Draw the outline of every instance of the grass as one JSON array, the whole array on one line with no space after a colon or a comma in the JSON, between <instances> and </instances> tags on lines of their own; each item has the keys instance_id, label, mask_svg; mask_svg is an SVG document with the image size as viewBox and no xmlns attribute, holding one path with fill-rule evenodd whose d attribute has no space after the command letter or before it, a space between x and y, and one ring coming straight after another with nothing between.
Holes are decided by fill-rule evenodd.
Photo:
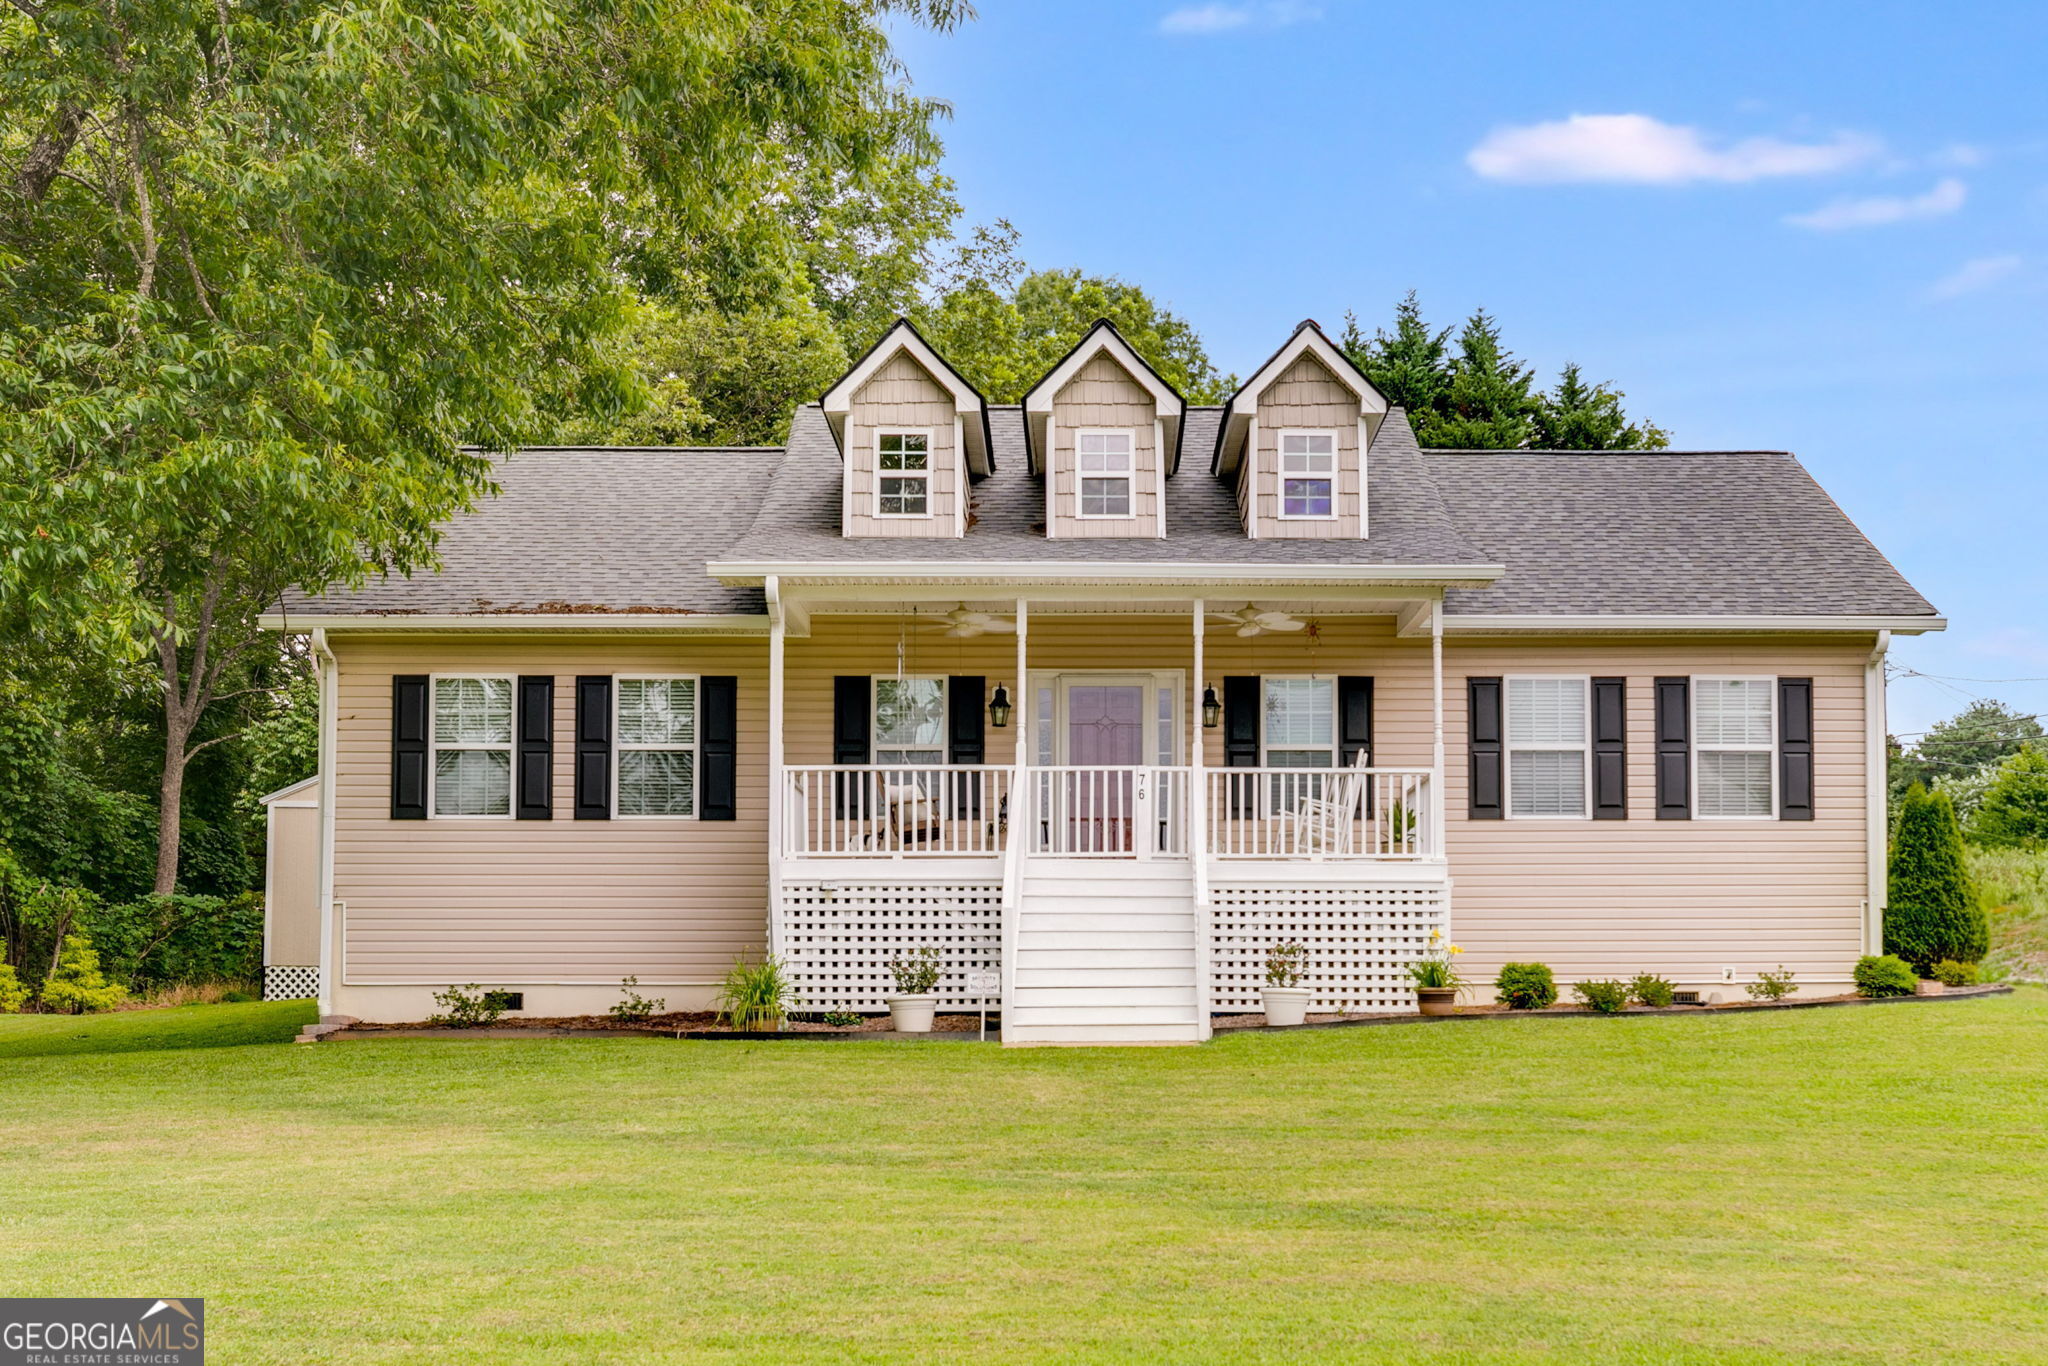
<instances>
[{"instance_id":1,"label":"grass","mask_svg":"<svg viewBox=\"0 0 2048 1366\"><path fill-rule=\"evenodd\" d=\"M2048 983L2048 853L2009 849L1995 850L1966 845L1967 865L1989 911L1991 950L1984 963L1988 977L2019 982Z\"/></svg>"},{"instance_id":2,"label":"grass","mask_svg":"<svg viewBox=\"0 0 2048 1366\"><path fill-rule=\"evenodd\" d=\"M94 1016L48 1015L0 1015L0 1059L75 1054L148 1052L288 1042L316 1016L310 1000L226 1005L189 1004L161 1009L135 1009Z\"/></svg>"},{"instance_id":3,"label":"grass","mask_svg":"<svg viewBox=\"0 0 2048 1366\"><path fill-rule=\"evenodd\" d=\"M205 1048L290 1032L305 1007L193 1007L154 1016L164 1052L131 1052L149 1015L3 1023L0 1086L0 1294L204 1295L215 1357L222 1362L441 1363L907 1361L1857 1362L2047 1359L2048 991L2013 997L1737 1016L1585 1018L1227 1036L1202 1049L1011 1051L971 1044L691 1043L655 1039L423 1040ZM51 1052L84 1033L112 1050Z\"/></svg>"}]
</instances>

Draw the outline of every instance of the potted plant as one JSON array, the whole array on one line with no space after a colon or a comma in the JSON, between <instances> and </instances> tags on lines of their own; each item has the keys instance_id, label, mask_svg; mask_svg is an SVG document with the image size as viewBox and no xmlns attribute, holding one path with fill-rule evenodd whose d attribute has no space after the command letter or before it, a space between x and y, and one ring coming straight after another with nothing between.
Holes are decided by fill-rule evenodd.
<instances>
[{"instance_id":1,"label":"potted plant","mask_svg":"<svg viewBox=\"0 0 2048 1366\"><path fill-rule=\"evenodd\" d=\"M935 946L922 945L891 961L889 967L898 992L885 1000L890 1009L893 1028L898 1032L915 1033L931 1033L937 1000L935 990L941 974L941 954Z\"/></svg>"},{"instance_id":2,"label":"potted plant","mask_svg":"<svg viewBox=\"0 0 2048 1366\"><path fill-rule=\"evenodd\" d=\"M1269 1026L1296 1026L1304 1023L1312 991L1301 985L1307 948L1299 942L1289 941L1274 945L1269 951L1265 963L1266 983L1262 989L1262 1004Z\"/></svg>"},{"instance_id":3,"label":"potted plant","mask_svg":"<svg viewBox=\"0 0 2048 1366\"><path fill-rule=\"evenodd\" d=\"M1453 959L1463 951L1458 945L1445 943L1439 930L1431 930L1429 938L1429 949L1409 967L1408 972L1415 984L1419 1012L1426 1016L1442 1016L1455 1014L1457 996L1464 983L1453 967Z\"/></svg>"}]
</instances>

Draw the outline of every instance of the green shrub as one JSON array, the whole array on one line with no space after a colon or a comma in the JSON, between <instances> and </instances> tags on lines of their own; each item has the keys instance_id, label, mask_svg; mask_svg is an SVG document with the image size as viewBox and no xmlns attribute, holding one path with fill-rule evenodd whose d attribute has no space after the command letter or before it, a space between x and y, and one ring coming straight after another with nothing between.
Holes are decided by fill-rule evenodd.
<instances>
[{"instance_id":1,"label":"green shrub","mask_svg":"<svg viewBox=\"0 0 2048 1366\"><path fill-rule=\"evenodd\" d=\"M940 978L943 964L940 949L931 945L920 945L890 962L888 966L895 983L897 994L903 996L924 996L934 993Z\"/></svg>"},{"instance_id":2,"label":"green shrub","mask_svg":"<svg viewBox=\"0 0 2048 1366\"><path fill-rule=\"evenodd\" d=\"M1575 983L1572 988L1574 996L1597 1013L1609 1015L1621 1013L1629 1001L1630 989L1628 985L1616 980L1594 980Z\"/></svg>"},{"instance_id":3,"label":"green shrub","mask_svg":"<svg viewBox=\"0 0 2048 1366\"><path fill-rule=\"evenodd\" d=\"M110 971L139 988L186 983L252 980L261 974L264 912L261 894L251 893L231 898L208 896L150 896L93 911L85 919Z\"/></svg>"},{"instance_id":4,"label":"green shrub","mask_svg":"<svg viewBox=\"0 0 2048 1366\"><path fill-rule=\"evenodd\" d=\"M719 1017L731 1029L746 1031L779 1029L788 1012L789 983L779 960L770 955L757 965L750 964L744 957L734 963L721 987L717 1002Z\"/></svg>"},{"instance_id":5,"label":"green shrub","mask_svg":"<svg viewBox=\"0 0 2048 1366\"><path fill-rule=\"evenodd\" d=\"M1496 982L1498 1000L1512 1009L1541 1009L1554 1003L1557 998L1557 990L1551 969L1543 963L1508 963L1503 965Z\"/></svg>"},{"instance_id":6,"label":"green shrub","mask_svg":"<svg viewBox=\"0 0 2048 1366\"><path fill-rule=\"evenodd\" d=\"M1675 1000L1675 987L1669 980L1655 974L1643 973L1634 977L1628 985L1628 994L1631 999L1647 1007L1662 1008L1672 1006Z\"/></svg>"},{"instance_id":7,"label":"green shrub","mask_svg":"<svg viewBox=\"0 0 2048 1366\"><path fill-rule=\"evenodd\" d=\"M1853 976L1859 994L1869 998L1877 998L1913 995L1916 991L1917 977L1911 965L1895 955L1864 956L1855 965Z\"/></svg>"},{"instance_id":8,"label":"green shrub","mask_svg":"<svg viewBox=\"0 0 2048 1366\"><path fill-rule=\"evenodd\" d=\"M1929 794L1915 783L1904 797L1891 853L1888 903L1884 915L1884 946L1886 951L1921 969L1945 958L1979 962L1989 950L1988 922L1966 872L1962 839L1949 798L1944 794Z\"/></svg>"},{"instance_id":9,"label":"green shrub","mask_svg":"<svg viewBox=\"0 0 2048 1366\"><path fill-rule=\"evenodd\" d=\"M251 1003L260 999L257 994L242 990L230 990L223 993L219 999L224 1003Z\"/></svg>"},{"instance_id":10,"label":"green shrub","mask_svg":"<svg viewBox=\"0 0 2048 1366\"><path fill-rule=\"evenodd\" d=\"M637 992L637 976L627 976L622 981L622 1000L609 1008L609 1016L621 1023L643 1023L666 1009L666 998L645 998Z\"/></svg>"},{"instance_id":11,"label":"green shrub","mask_svg":"<svg viewBox=\"0 0 2048 1366\"><path fill-rule=\"evenodd\" d=\"M837 1028L850 1028L862 1024L865 1017L855 1012L837 1011L828 1011L821 1016L821 1020L825 1025Z\"/></svg>"},{"instance_id":12,"label":"green shrub","mask_svg":"<svg viewBox=\"0 0 2048 1366\"><path fill-rule=\"evenodd\" d=\"M14 966L0 961L0 1013L17 1013L28 1000L29 990L20 982Z\"/></svg>"},{"instance_id":13,"label":"green shrub","mask_svg":"<svg viewBox=\"0 0 2048 1366\"><path fill-rule=\"evenodd\" d=\"M1776 1002L1796 991L1795 974L1780 964L1776 972L1759 973L1755 981L1746 985L1745 990L1752 1000Z\"/></svg>"},{"instance_id":14,"label":"green shrub","mask_svg":"<svg viewBox=\"0 0 2048 1366\"><path fill-rule=\"evenodd\" d=\"M2039 848L2048 838L2048 755L2029 743L1990 770L1988 783L1976 805L1970 825L1970 836L1974 841L1992 848Z\"/></svg>"},{"instance_id":15,"label":"green shrub","mask_svg":"<svg viewBox=\"0 0 2048 1366\"><path fill-rule=\"evenodd\" d=\"M90 939L83 935L69 935L64 940L57 967L44 982L40 995L43 1004L54 1011L81 1014L107 1010L125 1000L128 994L125 987L108 981L100 970L99 959Z\"/></svg>"},{"instance_id":16,"label":"green shrub","mask_svg":"<svg viewBox=\"0 0 2048 1366\"><path fill-rule=\"evenodd\" d=\"M449 1028L472 1028L488 1026L499 1018L506 1007L506 996L500 991L487 991L472 983L465 986L451 986L446 991L434 993L433 1000L443 1011L428 1018L427 1024Z\"/></svg>"},{"instance_id":17,"label":"green shrub","mask_svg":"<svg viewBox=\"0 0 2048 1366\"><path fill-rule=\"evenodd\" d=\"M1931 975L1948 987L1961 987L1976 984L1979 980L1979 970L1976 964L1946 959L1931 965Z\"/></svg>"}]
</instances>

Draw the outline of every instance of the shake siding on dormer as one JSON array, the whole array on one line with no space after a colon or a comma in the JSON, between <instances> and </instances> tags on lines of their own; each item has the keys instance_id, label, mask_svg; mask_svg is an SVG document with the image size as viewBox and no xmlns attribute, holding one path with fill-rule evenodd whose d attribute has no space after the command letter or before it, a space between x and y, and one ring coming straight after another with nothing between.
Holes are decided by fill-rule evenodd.
<instances>
[{"instance_id":1,"label":"shake siding on dormer","mask_svg":"<svg viewBox=\"0 0 2048 1366\"><path fill-rule=\"evenodd\" d=\"M1156 538L1159 534L1159 493L1161 473L1157 408L1150 393L1109 354L1097 353L1054 396L1052 407L1052 503L1050 533L1057 538ZM1075 439L1079 432L1093 430L1130 431L1133 436L1133 517L1116 519L1082 518L1077 515L1079 487Z\"/></svg>"},{"instance_id":2,"label":"shake siding on dormer","mask_svg":"<svg viewBox=\"0 0 2048 1366\"><path fill-rule=\"evenodd\" d=\"M1363 463L1360 458L1360 406L1358 398L1313 357L1305 355L1294 362L1258 399L1256 414L1256 447L1240 467L1238 500L1252 534L1258 539L1301 539L1358 538L1363 533ZM1336 433L1335 518L1323 520L1283 519L1280 514L1279 436L1284 431L1305 430Z\"/></svg>"},{"instance_id":3,"label":"shake siding on dormer","mask_svg":"<svg viewBox=\"0 0 2048 1366\"><path fill-rule=\"evenodd\" d=\"M950 394L910 356L900 352L880 368L852 397L844 433L847 488L844 535L860 536L953 538L963 533L962 498L965 481L958 441L955 406ZM876 433L896 430L930 432L930 515L922 518L876 517L877 471Z\"/></svg>"}]
</instances>

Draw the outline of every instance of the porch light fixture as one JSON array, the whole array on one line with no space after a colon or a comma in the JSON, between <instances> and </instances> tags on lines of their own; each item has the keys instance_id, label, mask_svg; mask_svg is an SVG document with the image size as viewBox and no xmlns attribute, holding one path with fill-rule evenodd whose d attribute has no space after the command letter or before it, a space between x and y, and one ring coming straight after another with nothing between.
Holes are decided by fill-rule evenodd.
<instances>
[{"instance_id":1,"label":"porch light fixture","mask_svg":"<svg viewBox=\"0 0 2048 1366\"><path fill-rule=\"evenodd\" d=\"M1201 705L1204 728L1215 728L1220 725L1222 710L1222 706L1212 683L1205 686Z\"/></svg>"},{"instance_id":2,"label":"porch light fixture","mask_svg":"<svg viewBox=\"0 0 2048 1366\"><path fill-rule=\"evenodd\" d=\"M1002 683L998 683L988 707L991 725L995 728L1007 728L1012 710L1012 706L1007 689Z\"/></svg>"}]
</instances>

